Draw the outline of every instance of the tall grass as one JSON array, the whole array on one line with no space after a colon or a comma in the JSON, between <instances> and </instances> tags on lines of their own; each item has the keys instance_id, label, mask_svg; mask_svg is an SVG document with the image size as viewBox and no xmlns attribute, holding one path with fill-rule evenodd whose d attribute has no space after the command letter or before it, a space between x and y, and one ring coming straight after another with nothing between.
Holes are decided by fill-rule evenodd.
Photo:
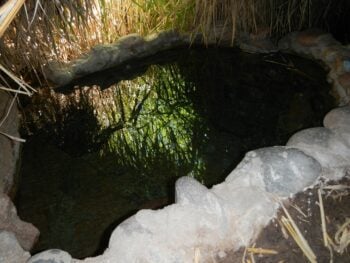
<instances>
[{"instance_id":1,"label":"tall grass","mask_svg":"<svg viewBox=\"0 0 350 263\"><path fill-rule=\"evenodd\" d=\"M256 32L260 26L267 27L271 33L280 35L293 30L297 30L318 24L317 19L323 18L327 15L329 4L338 1L294 0L78 0L74 1L68 0L53 1L35 0L28 0L15 20L9 27L0 43L0 59L3 65L24 78L41 80L40 72L42 67L48 60L69 61L78 57L95 45L100 44L112 43L121 36L131 33L137 33L144 35L166 29L173 29L193 33L201 33L206 37L218 30L225 30L230 33L233 41L237 31Z\"/></svg>"},{"instance_id":2,"label":"tall grass","mask_svg":"<svg viewBox=\"0 0 350 263\"><path fill-rule=\"evenodd\" d=\"M196 0L195 23L197 31L204 33L206 37L219 28L225 29L231 32L232 40L234 39L237 31L244 32L256 32L259 27L264 27L269 28L270 33L281 35L294 30L299 30L303 28L309 27L316 23L313 18L312 14L314 1L310 0ZM320 11L327 12L325 9Z\"/></svg>"},{"instance_id":3,"label":"tall grass","mask_svg":"<svg viewBox=\"0 0 350 263\"><path fill-rule=\"evenodd\" d=\"M189 25L187 16L192 16L189 1L141 0L81 0L73 1L69 0L53 1L31 0L26 2L19 15L10 26L0 42L0 58L6 66L18 74L27 77L41 79L40 73L43 65L49 60L69 61L78 57L95 45L111 43L120 37L132 33L138 33L142 35L170 28L185 29Z\"/></svg>"}]
</instances>

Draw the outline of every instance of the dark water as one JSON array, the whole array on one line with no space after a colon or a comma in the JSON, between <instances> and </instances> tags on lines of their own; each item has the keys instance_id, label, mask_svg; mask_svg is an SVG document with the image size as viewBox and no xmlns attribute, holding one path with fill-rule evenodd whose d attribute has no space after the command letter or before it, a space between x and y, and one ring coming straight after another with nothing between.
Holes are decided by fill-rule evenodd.
<instances>
[{"instance_id":1,"label":"dark water","mask_svg":"<svg viewBox=\"0 0 350 263\"><path fill-rule=\"evenodd\" d=\"M108 100L113 100L113 108L104 108L96 114L93 107L70 108L69 117L53 125L37 131L29 137L24 149L20 184L16 202L20 217L38 227L42 235L33 252L51 248L59 248L67 251L77 258L95 255L102 252L106 247L109 236L116 225L142 207L154 207L172 202L174 183L178 177L190 174L208 186L221 182L238 163L247 151L262 147L285 144L289 137L298 130L322 125L322 118L334 105L329 93L330 88L326 81L326 74L316 63L286 54L260 55L245 54L233 49L197 49L166 52L143 61L135 61L128 65L96 74L79 81L84 84L98 84L103 88L118 82ZM130 81L120 81L124 78L133 79ZM69 87L63 88L68 93Z\"/></svg>"}]
</instances>

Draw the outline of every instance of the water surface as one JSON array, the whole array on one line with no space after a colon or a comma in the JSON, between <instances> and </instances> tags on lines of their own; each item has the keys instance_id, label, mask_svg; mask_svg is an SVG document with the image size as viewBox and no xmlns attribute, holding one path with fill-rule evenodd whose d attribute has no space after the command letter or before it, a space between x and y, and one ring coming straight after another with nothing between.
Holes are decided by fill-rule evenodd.
<instances>
[{"instance_id":1,"label":"water surface","mask_svg":"<svg viewBox=\"0 0 350 263\"><path fill-rule=\"evenodd\" d=\"M116 225L142 207L156 207L173 201L174 183L179 176L191 175L208 186L221 182L249 150L274 145L284 145L291 135L301 129L322 125L322 118L334 105L329 93L330 88L326 81L326 74L317 64L301 58L285 54L257 55L243 53L233 49L196 48L169 51L141 61L135 61L117 68L95 74L75 82L76 87L95 84L105 88L111 86L107 97L93 96L93 103L84 101L64 112L55 112L55 121L34 130L24 147L20 184L16 202L20 217L38 227L41 233L40 239L33 252L51 248L58 248L68 251L75 259L100 254L107 246L108 238ZM48 115L41 112L38 121ZM31 121L26 125L35 127L36 123ZM66 94L72 87L64 87ZM43 112L47 105L40 105Z\"/></svg>"}]
</instances>

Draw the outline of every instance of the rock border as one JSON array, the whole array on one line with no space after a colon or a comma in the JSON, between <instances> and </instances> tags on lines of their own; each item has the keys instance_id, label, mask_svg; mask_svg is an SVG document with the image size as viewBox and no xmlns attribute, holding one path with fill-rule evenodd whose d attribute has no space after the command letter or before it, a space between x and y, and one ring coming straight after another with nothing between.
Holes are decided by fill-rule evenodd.
<instances>
[{"instance_id":1,"label":"rock border","mask_svg":"<svg viewBox=\"0 0 350 263\"><path fill-rule=\"evenodd\" d=\"M186 176L179 179L175 185L176 194L175 203L159 210L142 210L121 223L113 232L107 250L100 256L82 260L72 259L68 253L60 250L47 250L30 258L29 263L49 262L54 263L58 262L69 263L83 262L94 263L127 262L192 262L196 260L201 262L214 261L218 257L224 257L226 251L248 245L276 214L281 201L317 183L320 177L328 179L340 179L350 171L350 105L334 109L324 117L324 126L301 131L292 136L286 146L269 147L248 152L242 161L228 176L225 181L208 189L191 177ZM164 50L188 44L190 39L173 32L163 32L144 39L136 35L126 36L113 45L94 48L86 57L64 66L50 65L47 69L47 78L57 83L65 84L79 77L119 65L131 58L142 58ZM308 30L301 32L294 32L281 39L278 46L280 50L292 52L321 61L329 70L328 79L333 85L333 90L341 106L349 103L350 83L350 50L333 39L331 35L315 30ZM247 42L241 42L240 46L248 51L265 53L275 49L261 48L261 39L256 40L250 37Z\"/></svg>"},{"instance_id":2,"label":"rock border","mask_svg":"<svg viewBox=\"0 0 350 263\"><path fill-rule=\"evenodd\" d=\"M159 33L150 35L144 38L137 34L132 34L119 38L115 43L107 45L99 45L95 47L87 54L83 57L66 64L55 62L48 63L44 68L44 74L46 78L56 86L62 86L67 84L74 80L96 72L102 71L111 68L116 67L128 61L147 57L155 54L159 52L175 48L188 46L192 43L190 35L182 35L174 31L164 31Z\"/></svg>"},{"instance_id":3,"label":"rock border","mask_svg":"<svg viewBox=\"0 0 350 263\"><path fill-rule=\"evenodd\" d=\"M165 31L144 37L144 38L137 34L131 34L118 39L115 43L108 45L100 45L95 47L85 56L66 64L57 62L48 63L44 68L44 74L46 78L56 86L64 86L75 80L94 73L122 65L128 61L145 58L165 50L183 47L189 47L192 45L203 45L204 40L200 34L194 37L188 34L181 34L175 31ZM345 105L350 102L350 46L344 46L329 34L317 29L311 29L300 32L292 32L281 39L276 47L268 36L266 30L262 29L262 33L249 34L247 33L241 33L235 40L234 44L243 51L252 53L291 52L319 61L329 71L328 76L329 83L333 84L333 94L341 105ZM217 32L217 35L212 36L204 42L208 45L225 46L230 46L230 34Z\"/></svg>"},{"instance_id":4,"label":"rock border","mask_svg":"<svg viewBox=\"0 0 350 263\"><path fill-rule=\"evenodd\" d=\"M294 32L287 35L279 41L278 46L280 51L289 51L321 62L321 64L329 71L328 76L328 82L333 84L333 94L338 101L340 106L343 105L347 105L350 101L350 46L344 46L333 38L332 35L323 32L317 29L310 29L302 32Z\"/></svg>"},{"instance_id":5,"label":"rock border","mask_svg":"<svg viewBox=\"0 0 350 263\"><path fill-rule=\"evenodd\" d=\"M219 28L216 33L206 38L199 34L195 36L188 34L181 34L173 30L156 33L143 37L138 34L132 34L119 38L115 43L107 45L100 45L93 47L91 51L80 58L67 63L52 61L48 63L44 66L44 76L55 86L63 86L83 77L91 74L119 66L126 62L138 59L143 59L164 51L183 47L188 49L192 46L199 45L227 47L231 46L231 31L221 32ZM235 45L246 52L255 53L267 53L276 52L279 50L265 34L253 34L241 33L235 40Z\"/></svg>"},{"instance_id":6,"label":"rock border","mask_svg":"<svg viewBox=\"0 0 350 263\"><path fill-rule=\"evenodd\" d=\"M320 127L303 130L292 136L286 146L279 146L263 148L248 152L242 161L227 177L225 181L208 189L193 178L188 176L178 179L175 186L175 203L159 210L141 210L120 224L113 232L107 250L100 256L80 260L67 257L67 253L63 251L56 252L58 258L54 259L51 250L40 253L31 259L30 263L38 263L45 259L52 258L51 263L75 263L148 262L157 263L190 262L214 262L219 258L225 257L227 251L236 250L243 246L248 246L258 235L261 230L275 217L281 202L293 195L315 185L320 178L328 180L338 180L350 172L350 105L331 110L324 118L324 127Z\"/></svg>"}]
</instances>

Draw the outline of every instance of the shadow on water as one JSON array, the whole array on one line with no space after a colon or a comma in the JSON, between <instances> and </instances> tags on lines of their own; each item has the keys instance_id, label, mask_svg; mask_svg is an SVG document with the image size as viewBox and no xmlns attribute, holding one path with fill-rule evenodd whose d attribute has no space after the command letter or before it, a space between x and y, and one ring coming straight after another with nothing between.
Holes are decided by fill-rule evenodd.
<instances>
[{"instance_id":1,"label":"shadow on water","mask_svg":"<svg viewBox=\"0 0 350 263\"><path fill-rule=\"evenodd\" d=\"M175 181L180 176L191 175L208 186L221 182L238 163L247 151L261 147L284 144L293 133L302 129L321 125L324 114L333 107L325 72L316 64L301 58L284 54L262 55L245 54L233 49L195 48L188 50L173 50L139 63L132 62L141 69L134 74L126 73L133 80L121 80L124 73L117 71L113 76L113 69L90 76L73 85L93 84L111 85L105 97L100 91L96 90L62 110L51 103L53 110L45 103L27 115L32 115L27 124L33 132L24 148L21 181L16 201L19 214L24 220L31 222L41 230L41 237L33 252L51 248L59 248L67 251L77 259L102 253L107 246L111 232L118 224L141 208L158 208L173 202ZM36 125L43 116L51 119L44 125Z\"/></svg>"}]
</instances>

